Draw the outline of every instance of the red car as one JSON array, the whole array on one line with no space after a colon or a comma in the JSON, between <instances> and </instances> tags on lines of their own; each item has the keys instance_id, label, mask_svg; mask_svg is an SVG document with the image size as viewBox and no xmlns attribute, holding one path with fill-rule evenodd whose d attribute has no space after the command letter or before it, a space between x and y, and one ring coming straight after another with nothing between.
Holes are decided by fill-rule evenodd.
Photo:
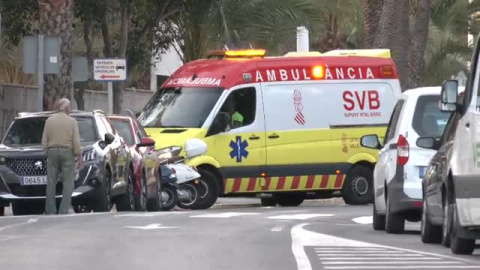
<instances>
[{"instance_id":1,"label":"red car","mask_svg":"<svg viewBox=\"0 0 480 270\"><path fill-rule=\"evenodd\" d=\"M134 168L134 191L135 209L138 211L161 211L161 188L156 176L156 170L158 162L158 158L154 150L155 141L148 137L142 126L138 123L134 115L130 116L116 115L109 115L108 117L120 136L124 139L125 143L129 146Z\"/></svg>"}]
</instances>

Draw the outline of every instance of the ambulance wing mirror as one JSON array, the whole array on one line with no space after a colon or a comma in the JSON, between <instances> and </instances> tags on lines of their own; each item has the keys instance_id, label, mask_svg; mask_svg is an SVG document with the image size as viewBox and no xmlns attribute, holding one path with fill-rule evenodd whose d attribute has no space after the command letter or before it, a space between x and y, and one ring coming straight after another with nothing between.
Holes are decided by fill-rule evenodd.
<instances>
[{"instance_id":1,"label":"ambulance wing mirror","mask_svg":"<svg viewBox=\"0 0 480 270\"><path fill-rule=\"evenodd\" d=\"M457 80L446 80L443 84L441 92L441 110L445 112L455 112L457 108L458 86L459 85Z\"/></svg>"},{"instance_id":2,"label":"ambulance wing mirror","mask_svg":"<svg viewBox=\"0 0 480 270\"><path fill-rule=\"evenodd\" d=\"M207 150L207 145L203 140L196 138L191 138L193 139L188 139L186 142L185 150L187 158L192 158L206 154Z\"/></svg>"},{"instance_id":3,"label":"ambulance wing mirror","mask_svg":"<svg viewBox=\"0 0 480 270\"><path fill-rule=\"evenodd\" d=\"M208 135L213 135L226 131L227 128L230 122L230 115L227 113L223 112L219 112L215 118L212 125L211 129L209 133L211 133Z\"/></svg>"},{"instance_id":4,"label":"ambulance wing mirror","mask_svg":"<svg viewBox=\"0 0 480 270\"><path fill-rule=\"evenodd\" d=\"M361 146L367 148L374 149L378 149L378 150L382 148L380 141L377 135L366 135L361 137Z\"/></svg>"}]
</instances>

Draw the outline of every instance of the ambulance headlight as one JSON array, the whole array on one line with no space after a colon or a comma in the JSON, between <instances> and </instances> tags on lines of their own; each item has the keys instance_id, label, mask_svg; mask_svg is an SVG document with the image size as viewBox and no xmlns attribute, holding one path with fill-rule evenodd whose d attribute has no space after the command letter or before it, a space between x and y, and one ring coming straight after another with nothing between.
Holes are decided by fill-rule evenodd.
<instances>
[{"instance_id":1,"label":"ambulance headlight","mask_svg":"<svg viewBox=\"0 0 480 270\"><path fill-rule=\"evenodd\" d=\"M171 146L173 147L169 147L158 150L158 158L161 159L169 159L173 157L175 157L179 155L182 149L182 147L178 146Z\"/></svg>"}]
</instances>

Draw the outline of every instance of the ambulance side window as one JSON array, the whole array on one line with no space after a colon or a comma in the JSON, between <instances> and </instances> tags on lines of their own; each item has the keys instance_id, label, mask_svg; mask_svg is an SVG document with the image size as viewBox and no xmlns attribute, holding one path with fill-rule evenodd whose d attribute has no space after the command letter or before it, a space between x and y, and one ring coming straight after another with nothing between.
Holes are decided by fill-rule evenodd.
<instances>
[{"instance_id":1,"label":"ambulance side window","mask_svg":"<svg viewBox=\"0 0 480 270\"><path fill-rule=\"evenodd\" d=\"M220 111L227 113L230 117L230 129L234 129L249 125L253 123L255 119L256 107L256 90L254 87L250 87L232 91L225 102Z\"/></svg>"},{"instance_id":2,"label":"ambulance side window","mask_svg":"<svg viewBox=\"0 0 480 270\"><path fill-rule=\"evenodd\" d=\"M400 100L396 105L392 113L387 129L386 134L383 145L384 145L390 141L394 137L399 118L404 104L404 100Z\"/></svg>"}]
</instances>

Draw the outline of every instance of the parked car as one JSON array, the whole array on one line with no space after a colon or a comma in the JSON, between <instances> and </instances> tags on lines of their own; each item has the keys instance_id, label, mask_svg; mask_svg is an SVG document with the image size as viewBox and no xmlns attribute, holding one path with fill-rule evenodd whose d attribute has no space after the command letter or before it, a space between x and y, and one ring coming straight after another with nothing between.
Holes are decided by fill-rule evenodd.
<instances>
[{"instance_id":1,"label":"parked car","mask_svg":"<svg viewBox=\"0 0 480 270\"><path fill-rule=\"evenodd\" d=\"M403 233L405 228L405 220L415 222L420 221L422 212L422 187L421 182L430 159L435 154L434 150L417 147L416 142L421 135L438 139L442 136L447 121L452 113L442 112L438 106L440 99L441 87L429 87L409 90L401 95L392 113L385 137L382 144L376 134L362 137L361 143L364 147L380 149L379 157L374 170L374 193L373 216L373 229L378 230L384 230L388 233Z\"/></svg>"},{"instance_id":2,"label":"parked car","mask_svg":"<svg viewBox=\"0 0 480 270\"><path fill-rule=\"evenodd\" d=\"M441 141L427 136L418 139L417 144L425 148L438 150L437 154L431 159L423 182L424 200L424 211L421 234L422 241L428 243L435 243L442 242L443 246L450 247L454 254L472 254L475 248L475 240L480 238L480 188L479 184L480 176L480 99L478 89L478 72L474 71L478 65L478 44L472 65L475 69L470 72L476 76L470 76L464 93L459 99L457 94L458 82L454 80L449 80L444 83L441 95L441 106L444 111L453 112Z\"/></svg>"},{"instance_id":3,"label":"parked car","mask_svg":"<svg viewBox=\"0 0 480 270\"><path fill-rule=\"evenodd\" d=\"M75 111L70 114L78 123L83 153L84 167L75 174L72 202L75 212L91 211L101 212L110 211L114 202L119 211L133 210L134 206L131 199L134 193L129 193L127 186L133 184L133 172L129 149L103 112L99 111L87 112ZM42 149L41 142L45 121L54 112L42 112L38 113L21 113L12 122L0 146L0 201L11 203L14 215L31 214L40 214L44 212L47 177L47 159ZM61 198L61 182L57 186L57 198Z\"/></svg>"},{"instance_id":4,"label":"parked car","mask_svg":"<svg viewBox=\"0 0 480 270\"><path fill-rule=\"evenodd\" d=\"M157 211L161 210L161 186L156 178L155 172L159 162L158 156L154 150L155 141L148 137L143 128L138 122L134 115L129 116L117 115L109 115L109 118L113 125L130 149L130 155L132 160L134 175L134 193L135 209L139 211Z\"/></svg>"}]
</instances>

